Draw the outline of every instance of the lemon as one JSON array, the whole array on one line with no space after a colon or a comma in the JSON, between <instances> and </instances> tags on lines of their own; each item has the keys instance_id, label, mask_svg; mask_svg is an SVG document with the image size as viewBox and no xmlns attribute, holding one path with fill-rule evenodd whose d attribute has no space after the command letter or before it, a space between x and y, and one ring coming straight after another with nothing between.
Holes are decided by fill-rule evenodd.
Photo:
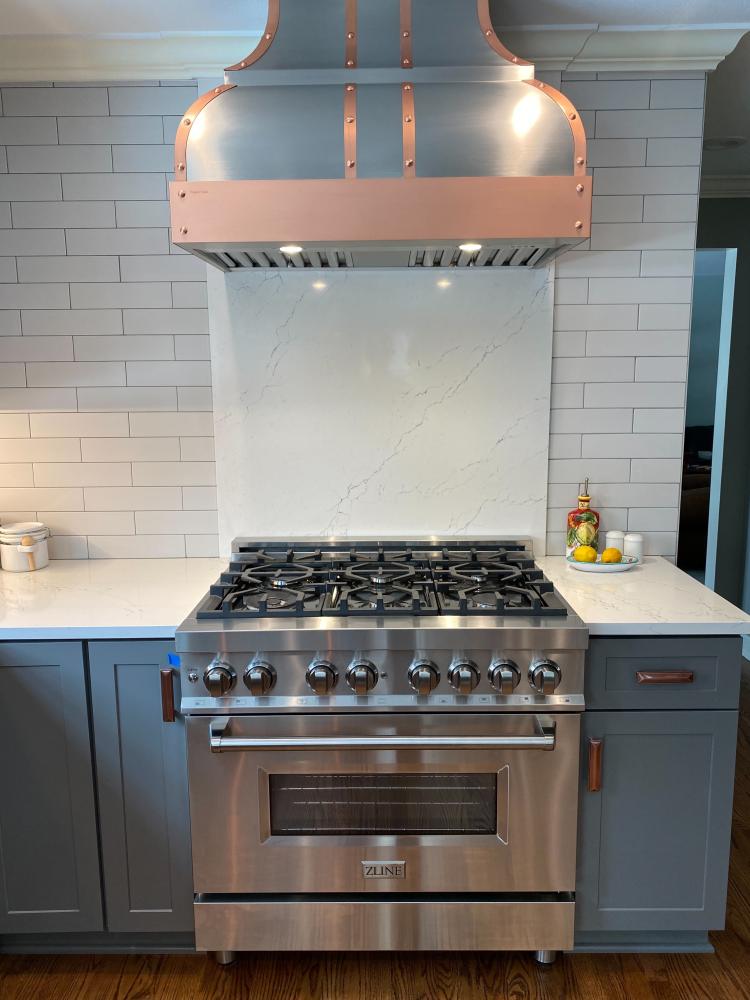
<instances>
[{"instance_id":1,"label":"lemon","mask_svg":"<svg viewBox=\"0 0 750 1000\"><path fill-rule=\"evenodd\" d=\"M622 560L622 552L616 548L608 548L603 551L601 558L602 563L620 563Z\"/></svg>"},{"instance_id":2,"label":"lemon","mask_svg":"<svg viewBox=\"0 0 750 1000\"><path fill-rule=\"evenodd\" d=\"M583 547L588 547L597 534L595 525L587 521L583 521L576 526L576 536Z\"/></svg>"},{"instance_id":3,"label":"lemon","mask_svg":"<svg viewBox=\"0 0 750 1000\"><path fill-rule=\"evenodd\" d=\"M573 556L576 561L591 563L596 562L597 554L595 549L588 545L581 545L576 548L573 553Z\"/></svg>"}]
</instances>

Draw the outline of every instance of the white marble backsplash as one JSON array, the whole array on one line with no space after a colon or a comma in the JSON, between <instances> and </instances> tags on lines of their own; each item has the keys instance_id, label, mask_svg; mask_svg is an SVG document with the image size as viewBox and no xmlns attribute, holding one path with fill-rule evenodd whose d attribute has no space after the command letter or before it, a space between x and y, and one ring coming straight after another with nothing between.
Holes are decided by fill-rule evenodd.
<instances>
[{"instance_id":1,"label":"white marble backsplash","mask_svg":"<svg viewBox=\"0 0 750 1000\"><path fill-rule=\"evenodd\" d=\"M209 295L221 554L227 554L234 536L357 535L531 535L538 553L545 550L553 294L550 270L425 271L247 272L228 276L209 268Z\"/></svg>"}]
</instances>

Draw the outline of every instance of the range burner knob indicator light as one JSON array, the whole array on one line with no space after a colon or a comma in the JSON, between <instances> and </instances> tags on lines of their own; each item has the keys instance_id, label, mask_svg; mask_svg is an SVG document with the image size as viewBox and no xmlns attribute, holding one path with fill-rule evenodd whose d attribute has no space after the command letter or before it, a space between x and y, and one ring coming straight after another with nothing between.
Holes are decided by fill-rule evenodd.
<instances>
[{"instance_id":1,"label":"range burner knob indicator light","mask_svg":"<svg viewBox=\"0 0 750 1000\"><path fill-rule=\"evenodd\" d=\"M440 679L440 673L435 663L427 659L420 659L415 661L409 669L408 674L409 683L419 696L427 696L438 686Z\"/></svg>"},{"instance_id":2,"label":"range burner knob indicator light","mask_svg":"<svg viewBox=\"0 0 750 1000\"><path fill-rule=\"evenodd\" d=\"M220 697L228 693L234 686L236 682L236 673L230 664L217 656L209 665L204 673L203 678L205 686L212 697Z\"/></svg>"},{"instance_id":3,"label":"range burner knob indicator light","mask_svg":"<svg viewBox=\"0 0 750 1000\"><path fill-rule=\"evenodd\" d=\"M276 673L273 667L266 662L257 661L249 664L245 671L243 678L245 684L252 695L256 697L266 695L274 685L276 680Z\"/></svg>"},{"instance_id":4,"label":"range burner knob indicator light","mask_svg":"<svg viewBox=\"0 0 750 1000\"><path fill-rule=\"evenodd\" d=\"M347 683L357 696L364 696L375 687L378 681L378 672L376 667L370 660L363 659L353 661L347 670L346 675Z\"/></svg>"},{"instance_id":5,"label":"range burner knob indicator light","mask_svg":"<svg viewBox=\"0 0 750 1000\"><path fill-rule=\"evenodd\" d=\"M327 695L335 686L338 679L338 674L335 667L331 662L324 660L316 660L309 667L306 674L306 681L309 687L318 695Z\"/></svg>"},{"instance_id":6,"label":"range burner knob indicator light","mask_svg":"<svg viewBox=\"0 0 750 1000\"><path fill-rule=\"evenodd\" d=\"M453 688L461 695L469 695L479 683L480 675L477 665L472 660L464 660L456 661L451 667L448 674L448 679Z\"/></svg>"},{"instance_id":7,"label":"range burner knob indicator light","mask_svg":"<svg viewBox=\"0 0 750 1000\"><path fill-rule=\"evenodd\" d=\"M488 677L492 686L502 695L512 695L519 683L521 678L521 673L517 664L512 660L508 659L505 659L494 662L489 669Z\"/></svg>"},{"instance_id":8,"label":"range burner knob indicator light","mask_svg":"<svg viewBox=\"0 0 750 1000\"><path fill-rule=\"evenodd\" d=\"M561 670L557 663L549 659L541 659L533 662L530 667L528 677L530 686L539 694L548 695L552 695L560 683L561 679Z\"/></svg>"}]
</instances>

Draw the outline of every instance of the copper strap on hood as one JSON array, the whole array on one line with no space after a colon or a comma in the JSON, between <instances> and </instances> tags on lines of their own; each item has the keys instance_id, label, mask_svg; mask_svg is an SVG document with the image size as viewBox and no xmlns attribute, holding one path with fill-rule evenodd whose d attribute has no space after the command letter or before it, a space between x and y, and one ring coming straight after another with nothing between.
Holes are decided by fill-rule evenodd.
<instances>
[{"instance_id":1,"label":"copper strap on hood","mask_svg":"<svg viewBox=\"0 0 750 1000\"><path fill-rule=\"evenodd\" d=\"M355 178L357 174L356 121L356 85L352 83L347 83L344 89L344 149L345 167L344 174L345 178Z\"/></svg>"},{"instance_id":2,"label":"copper strap on hood","mask_svg":"<svg viewBox=\"0 0 750 1000\"><path fill-rule=\"evenodd\" d=\"M405 68L410 68L413 64L412 37L412 17L411 0L400 0L400 52L401 66Z\"/></svg>"},{"instance_id":3,"label":"copper strap on hood","mask_svg":"<svg viewBox=\"0 0 750 1000\"><path fill-rule=\"evenodd\" d=\"M522 59L515 55L507 49L498 37L495 32L490 15L489 4L489 0L477 0L477 12L480 25L483 32L488 43L495 52L503 58L516 65L532 65L527 61Z\"/></svg>"},{"instance_id":4,"label":"copper strap on hood","mask_svg":"<svg viewBox=\"0 0 750 1000\"><path fill-rule=\"evenodd\" d=\"M403 83L402 88L402 118L403 140L403 177L412 178L416 176L415 158L416 146L414 91L412 83Z\"/></svg>"},{"instance_id":5,"label":"copper strap on hood","mask_svg":"<svg viewBox=\"0 0 750 1000\"><path fill-rule=\"evenodd\" d=\"M175 139L174 152L175 180L182 181L187 180L187 164L186 157L187 143L190 130L199 114L207 104L224 92L236 87L236 84L226 83L201 95L192 103L180 122Z\"/></svg>"},{"instance_id":6,"label":"copper strap on hood","mask_svg":"<svg viewBox=\"0 0 750 1000\"><path fill-rule=\"evenodd\" d=\"M357 0L345 0L345 64L346 68L355 68L357 64Z\"/></svg>"},{"instance_id":7,"label":"copper strap on hood","mask_svg":"<svg viewBox=\"0 0 750 1000\"><path fill-rule=\"evenodd\" d=\"M271 45L278 30L280 13L280 0L268 0L268 13L266 27L256 48L240 62L226 68L224 72L230 72L242 70L262 57Z\"/></svg>"},{"instance_id":8,"label":"copper strap on hood","mask_svg":"<svg viewBox=\"0 0 750 1000\"><path fill-rule=\"evenodd\" d=\"M563 94L553 87L537 79L529 79L522 82L544 92L548 96L558 105L567 118L573 137L574 161L573 176L582 177L587 176L586 159L586 139L585 130L579 113L571 101ZM579 194L583 194L583 188L578 188Z\"/></svg>"}]
</instances>

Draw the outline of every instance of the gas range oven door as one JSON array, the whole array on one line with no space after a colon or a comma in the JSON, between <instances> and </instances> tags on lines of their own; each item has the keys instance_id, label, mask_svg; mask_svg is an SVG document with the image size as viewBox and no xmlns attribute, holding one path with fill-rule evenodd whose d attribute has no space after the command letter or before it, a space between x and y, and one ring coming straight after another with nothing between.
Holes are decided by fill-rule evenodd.
<instances>
[{"instance_id":1,"label":"gas range oven door","mask_svg":"<svg viewBox=\"0 0 750 1000\"><path fill-rule=\"evenodd\" d=\"M194 717L188 719L188 739L194 883L198 895L309 894L354 894L367 897L425 894L520 894L573 892L575 885L579 727L578 714L545 715L481 714L350 715L328 716L305 715Z\"/></svg>"}]
</instances>

